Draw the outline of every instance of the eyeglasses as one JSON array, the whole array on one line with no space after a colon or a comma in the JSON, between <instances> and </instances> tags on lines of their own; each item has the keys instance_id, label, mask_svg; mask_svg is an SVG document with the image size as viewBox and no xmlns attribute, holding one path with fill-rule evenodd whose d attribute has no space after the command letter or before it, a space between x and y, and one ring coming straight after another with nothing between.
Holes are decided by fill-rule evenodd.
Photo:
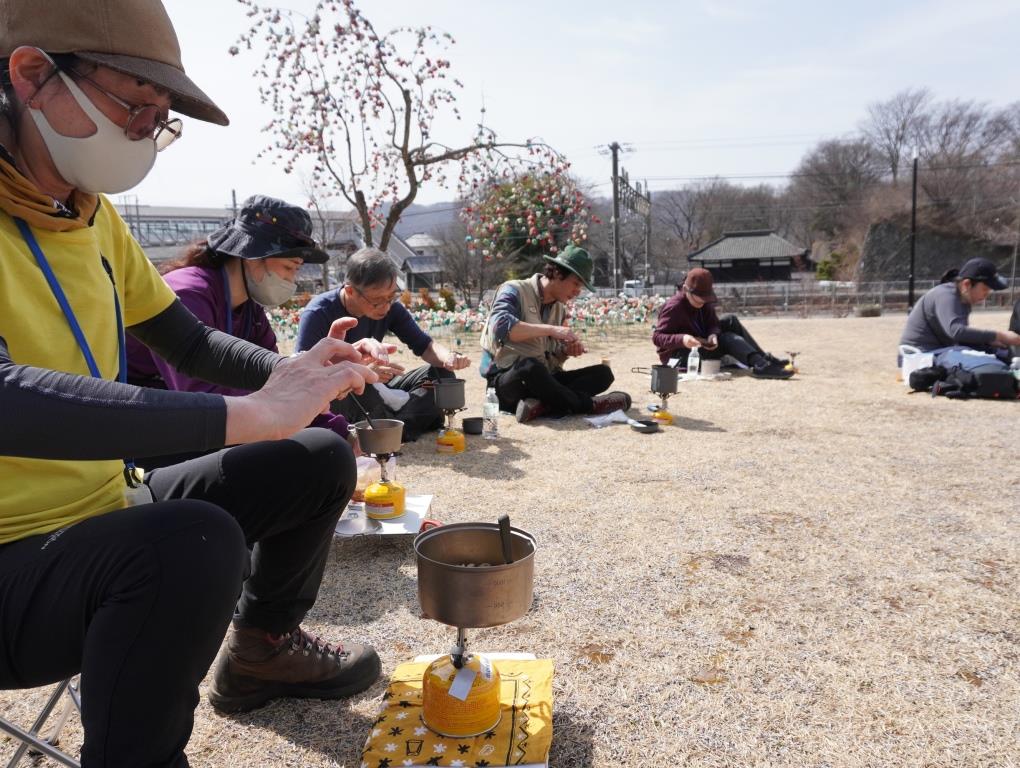
<instances>
[{"instance_id":1,"label":"eyeglasses","mask_svg":"<svg viewBox=\"0 0 1020 768\"><path fill-rule=\"evenodd\" d=\"M76 70L71 70L75 76L86 81L112 101L128 111L128 120L124 128L125 135L132 140L152 139L155 143L157 151L163 151L182 135L183 123L177 118L166 120L161 107L152 104L132 105L105 89L92 79Z\"/></svg>"},{"instance_id":2,"label":"eyeglasses","mask_svg":"<svg viewBox=\"0 0 1020 768\"><path fill-rule=\"evenodd\" d=\"M390 306L398 299L400 293L396 292L384 300L372 301L361 289L356 286L351 285L354 291L365 300L372 309L379 309Z\"/></svg>"}]
</instances>

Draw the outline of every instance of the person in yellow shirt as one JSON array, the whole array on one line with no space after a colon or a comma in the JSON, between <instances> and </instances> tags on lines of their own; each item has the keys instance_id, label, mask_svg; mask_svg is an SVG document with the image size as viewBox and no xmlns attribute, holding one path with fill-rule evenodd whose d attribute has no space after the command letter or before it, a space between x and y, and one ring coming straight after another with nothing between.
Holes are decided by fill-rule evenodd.
<instances>
[{"instance_id":1,"label":"person in yellow shirt","mask_svg":"<svg viewBox=\"0 0 1020 768\"><path fill-rule=\"evenodd\" d=\"M250 709L278 696L344 697L372 685L381 671L378 656L369 644L330 645L305 633L299 625L316 599L336 520L355 487L356 469L350 446L332 431L303 428L331 402L378 380L367 363L384 361L390 348L372 340L350 345L341 340L354 321L338 320L327 339L291 359L204 326L181 304L151 265L104 194L124 191L138 183L183 130L175 113L226 126L227 116L185 74L174 29L160 0L49 0L43 13L35 0L0 1L0 339L0 688L34 687L81 672L84 686L82 766L184 766L198 688L231 625L209 686L212 705L227 713ZM124 384L126 332L191 376L250 391L245 397L143 389ZM145 456L213 449L210 455L141 475Z\"/></svg>"}]
</instances>

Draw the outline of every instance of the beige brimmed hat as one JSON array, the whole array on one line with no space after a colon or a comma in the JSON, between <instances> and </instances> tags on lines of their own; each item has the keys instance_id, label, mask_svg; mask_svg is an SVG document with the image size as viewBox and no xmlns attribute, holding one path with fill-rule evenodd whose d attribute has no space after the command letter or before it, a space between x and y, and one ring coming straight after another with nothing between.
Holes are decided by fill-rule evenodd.
<instances>
[{"instance_id":1,"label":"beige brimmed hat","mask_svg":"<svg viewBox=\"0 0 1020 768\"><path fill-rule=\"evenodd\" d=\"M50 53L71 53L83 59L132 76L165 89L170 93L172 110L203 121L224 125L229 123L227 116L185 73L177 36L161 0L0 0L0 57L8 57L21 45L33 46Z\"/></svg>"}]
</instances>

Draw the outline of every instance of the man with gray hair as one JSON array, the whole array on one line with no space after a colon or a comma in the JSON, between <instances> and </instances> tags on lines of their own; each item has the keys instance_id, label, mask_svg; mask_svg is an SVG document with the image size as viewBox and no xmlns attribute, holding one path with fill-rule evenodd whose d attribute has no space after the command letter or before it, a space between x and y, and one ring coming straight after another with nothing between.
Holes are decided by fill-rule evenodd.
<instances>
[{"instance_id":1,"label":"man with gray hair","mask_svg":"<svg viewBox=\"0 0 1020 768\"><path fill-rule=\"evenodd\" d=\"M376 362L371 366L379 377L379 385L365 389L359 400L373 418L398 418L404 421L404 439L414 440L423 433L440 428L444 415L436 408L430 391L421 388L425 382L454 377L453 371L465 368L472 363L466 356L453 352L434 340L417 325L410 313L398 300L397 269L391 258L379 249L368 247L357 250L348 260L344 284L314 297L302 311L296 346L297 351L305 351L330 334L330 325L341 317L352 317L358 320L357 326L347 331L343 340L352 343L366 337L381 341L390 331L416 355L428 364L408 371L395 362ZM364 418L357 406L349 399L334 402L333 408L353 422Z\"/></svg>"}]
</instances>

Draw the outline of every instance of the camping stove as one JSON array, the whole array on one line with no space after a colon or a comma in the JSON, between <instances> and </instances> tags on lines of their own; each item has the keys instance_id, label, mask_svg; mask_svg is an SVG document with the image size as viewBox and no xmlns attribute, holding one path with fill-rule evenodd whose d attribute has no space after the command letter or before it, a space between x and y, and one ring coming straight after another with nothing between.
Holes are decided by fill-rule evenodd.
<instances>
[{"instance_id":1,"label":"camping stove","mask_svg":"<svg viewBox=\"0 0 1020 768\"><path fill-rule=\"evenodd\" d=\"M650 373L651 377L650 390L655 394L659 395L660 399L659 407L653 413L653 420L661 425L672 425L674 417L668 410L668 400L670 396L678 392L678 373L676 369L667 365L655 365L650 368L633 368L632 372Z\"/></svg>"},{"instance_id":2,"label":"camping stove","mask_svg":"<svg viewBox=\"0 0 1020 768\"><path fill-rule=\"evenodd\" d=\"M443 379L434 382L433 387L436 405L445 414L446 424L440 431L436 440L436 451L443 453L460 453L464 451L466 446L464 433L454 427L454 415L458 412L465 409L465 380L457 378Z\"/></svg>"},{"instance_id":3,"label":"camping stove","mask_svg":"<svg viewBox=\"0 0 1020 768\"><path fill-rule=\"evenodd\" d=\"M403 421L390 419L375 419L370 423L362 420L354 425L362 451L371 456L380 464L380 480L368 486L364 492L365 515L371 519L378 520L400 517L405 512L405 488L394 480L388 477L387 462L392 457L401 455Z\"/></svg>"},{"instance_id":4,"label":"camping stove","mask_svg":"<svg viewBox=\"0 0 1020 768\"><path fill-rule=\"evenodd\" d=\"M426 727L443 736L465 738L490 732L500 721L500 673L487 657L468 652L466 628L482 628L503 625L526 614L532 604L535 539L525 531L511 527L505 515L498 525L489 523L464 523L440 526L420 534L414 542L418 568L418 597L424 616L457 628L457 640L449 654L438 658L429 665L424 674L422 719Z\"/></svg>"}]
</instances>

